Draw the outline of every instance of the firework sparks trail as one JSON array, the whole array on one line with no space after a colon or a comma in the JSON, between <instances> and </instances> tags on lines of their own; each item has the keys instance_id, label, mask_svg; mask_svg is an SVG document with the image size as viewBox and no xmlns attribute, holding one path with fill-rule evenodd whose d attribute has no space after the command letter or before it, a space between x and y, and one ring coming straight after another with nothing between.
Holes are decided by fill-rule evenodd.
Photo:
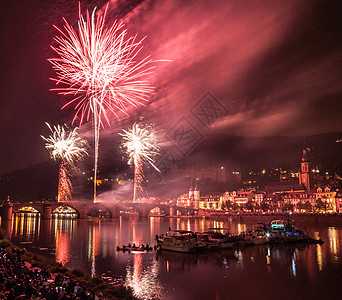
<instances>
[{"instance_id":1,"label":"firework sparks trail","mask_svg":"<svg viewBox=\"0 0 342 300\"><path fill-rule=\"evenodd\" d=\"M59 179L58 190L58 202L65 201L71 199L71 194L73 190L72 184L70 179L68 175L68 164L62 161L59 167L59 176L58 181Z\"/></svg>"},{"instance_id":2,"label":"firework sparks trail","mask_svg":"<svg viewBox=\"0 0 342 300\"><path fill-rule=\"evenodd\" d=\"M108 8L107 4L104 14L96 16L94 9L91 15L87 10L85 19L81 14L81 9L79 5L78 32L65 20L64 30L54 27L62 34L54 39L58 46L52 48L60 57L50 59L58 77L54 80L60 87L52 89L60 94L71 96L71 100L65 104L62 108L73 106L75 110L73 124L78 118L80 125L92 117L94 132L95 170L94 179L94 201L96 201L96 183L100 127L104 125L104 121L110 126L109 113L113 114L117 117L119 112L127 113L129 105L134 107L145 104L153 91L153 87L143 78L152 72L153 66L151 66L152 61L149 56L139 61L137 57L142 48L141 44L144 39L137 41L135 36L127 37L127 31L123 29L123 23L114 22L111 26L105 28L105 20Z\"/></svg>"},{"instance_id":3,"label":"firework sparks trail","mask_svg":"<svg viewBox=\"0 0 342 300\"><path fill-rule=\"evenodd\" d=\"M86 141L79 136L77 127L67 133L66 129L62 126L58 125L52 128L48 123L46 123L52 134L48 137L41 136L46 142L45 148L49 151L51 157L55 160L61 159L61 162L59 168L58 200L58 202L69 199L71 196L72 187L71 182L69 178L67 169L68 165L74 166L75 162L80 160L86 155L88 155L87 149L88 145Z\"/></svg>"},{"instance_id":4,"label":"firework sparks trail","mask_svg":"<svg viewBox=\"0 0 342 300\"><path fill-rule=\"evenodd\" d=\"M135 122L132 127L127 130L123 130L123 133L119 133L122 137L122 147L126 152L128 156L128 165L134 165L134 187L133 202L137 202L137 196L138 190L142 189L141 185L144 178L143 173L143 164L147 163L153 167L156 171L160 172L154 163L154 159L156 155L158 155L160 149L157 144L157 141L155 132L151 126L144 126Z\"/></svg>"}]
</instances>

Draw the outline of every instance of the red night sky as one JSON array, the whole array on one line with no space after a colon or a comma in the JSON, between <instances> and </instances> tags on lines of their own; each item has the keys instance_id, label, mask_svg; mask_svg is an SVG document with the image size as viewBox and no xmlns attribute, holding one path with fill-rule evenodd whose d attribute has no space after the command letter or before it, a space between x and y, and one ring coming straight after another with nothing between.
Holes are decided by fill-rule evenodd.
<instances>
[{"instance_id":1,"label":"red night sky","mask_svg":"<svg viewBox=\"0 0 342 300\"><path fill-rule=\"evenodd\" d=\"M150 80L156 88L153 98L147 106L132 113L130 120L137 120L140 116L157 124L160 129L166 130L181 120L189 120L197 125L194 112L202 97L210 92L225 113L217 117L206 134L216 133L240 136L304 136L332 132L340 132L342 127L342 4L338 1L293 1L274 0L264 1L206 1L202 0L184 1L134 1L112 0L109 7L108 22L118 19L123 19L131 36L137 34L140 39L146 36L143 52L156 60L169 58L170 62L159 62ZM54 73L47 59L54 55L50 47L57 32L52 25L63 26L62 16L75 26L77 18L78 1L56 0L52 1L2 0L0 35L1 87L0 131L1 149L0 174L48 160L48 154L39 135L48 133L45 123L58 124L69 123L72 117L72 111L60 111L64 99L49 90L55 85L49 79ZM82 9L103 8L107 1L89 1L81 1ZM113 135L124 125L130 122L121 119L119 123L113 120L113 127L103 132ZM85 135L87 127L82 130Z\"/></svg>"}]
</instances>

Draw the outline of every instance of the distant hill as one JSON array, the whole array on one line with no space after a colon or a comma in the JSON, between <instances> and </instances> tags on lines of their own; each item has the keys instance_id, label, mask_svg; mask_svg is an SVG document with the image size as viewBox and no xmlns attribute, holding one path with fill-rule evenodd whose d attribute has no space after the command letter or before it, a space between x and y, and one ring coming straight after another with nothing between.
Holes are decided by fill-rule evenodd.
<instances>
[{"instance_id":1,"label":"distant hill","mask_svg":"<svg viewBox=\"0 0 342 300\"><path fill-rule=\"evenodd\" d=\"M26 169L12 172L1 176L0 181L0 200L5 200L9 194L12 201L16 201L23 202L40 200L45 199L54 199L57 194L58 163L51 161L50 161L32 166Z\"/></svg>"},{"instance_id":2,"label":"distant hill","mask_svg":"<svg viewBox=\"0 0 342 300\"><path fill-rule=\"evenodd\" d=\"M342 172L342 142L338 142L342 137L342 133L330 133L304 137L242 137L216 134L208 137L201 142L192 153L182 159L179 163L179 168L184 168L190 166L205 167L223 164L229 168L239 170L243 173L253 169L280 167L287 169L291 168L295 170L299 168L303 146L311 149L309 156L313 167L317 166L322 170L332 172ZM32 201L46 199L55 199L57 192L58 162L48 161L25 169L2 175L0 179L0 200L5 200L9 194L12 200L21 201ZM128 167L119 154L114 157L108 151L100 158L99 167L102 177L127 176L132 176L132 168ZM150 182L148 184L152 190L150 195L164 196L169 195L175 196L187 191L190 182L182 180L178 182L169 182L165 179L162 184ZM72 179L79 197L83 194L91 196L92 185L86 182L87 176L80 176L76 174ZM204 190L211 191L225 191L225 184L206 183ZM92 158L88 158L79 168L91 172L92 164Z\"/></svg>"},{"instance_id":3,"label":"distant hill","mask_svg":"<svg viewBox=\"0 0 342 300\"><path fill-rule=\"evenodd\" d=\"M195 150L187 157L182 165L186 167L186 164L195 165L217 165L221 163L238 167L242 170L246 170L275 167L292 168L299 168L303 148L307 147L311 149L309 158L313 166L318 166L322 169L332 171L342 171L342 142L335 142L342 139L342 133L329 133L305 137L285 137L281 136L269 137L241 137L225 135L213 135L203 140Z\"/></svg>"}]
</instances>

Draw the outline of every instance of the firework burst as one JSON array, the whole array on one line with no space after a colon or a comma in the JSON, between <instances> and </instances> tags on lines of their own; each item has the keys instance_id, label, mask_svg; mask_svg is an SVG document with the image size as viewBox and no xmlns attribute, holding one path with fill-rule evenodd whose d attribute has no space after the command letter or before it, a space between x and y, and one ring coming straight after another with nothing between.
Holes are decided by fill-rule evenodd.
<instances>
[{"instance_id":1,"label":"firework burst","mask_svg":"<svg viewBox=\"0 0 342 300\"><path fill-rule=\"evenodd\" d=\"M47 123L46 123L52 134L48 137L41 136L46 142L45 148L49 151L51 157L55 160L61 160L59 168L58 200L58 202L69 199L71 196L72 187L70 179L68 175L68 165L73 166L76 162L80 160L86 155L88 155L87 149L88 145L86 141L79 136L78 132L78 128L74 128L74 129L68 132L64 127L59 125L52 127Z\"/></svg>"},{"instance_id":2,"label":"firework burst","mask_svg":"<svg viewBox=\"0 0 342 300\"><path fill-rule=\"evenodd\" d=\"M156 135L154 131L151 126L144 126L135 122L131 128L120 133L122 137L122 147L126 152L128 156L128 165L134 165L134 189L133 202L137 202L138 191L142 189L141 185L143 181L144 177L143 172L143 164L146 163L153 167L156 171L160 172L154 163L154 159L158 154L160 149L157 143Z\"/></svg>"},{"instance_id":3,"label":"firework burst","mask_svg":"<svg viewBox=\"0 0 342 300\"><path fill-rule=\"evenodd\" d=\"M62 36L55 37L55 42L59 45L52 48L60 57L50 59L58 77L54 80L59 87L54 89L63 95L68 95L72 97L62 108L73 106L75 110L73 121L79 120L80 125L92 117L94 130L95 165L94 184L94 202L96 198L96 184L99 138L99 131L104 122L110 125L109 112L117 116L119 111L127 114L127 106L137 106L145 104L153 91L148 81L142 79L155 68L151 65L152 61L149 56L139 61L137 57L141 49L142 40L137 41L135 37L127 37L127 31L123 29L124 24L115 22L110 26L105 28L105 22L108 6L107 5L103 15L95 15L95 8L91 14L87 10L85 19L81 14L81 10L79 6L78 30L75 30L64 18L65 24L62 30L56 27Z\"/></svg>"},{"instance_id":4,"label":"firework burst","mask_svg":"<svg viewBox=\"0 0 342 300\"><path fill-rule=\"evenodd\" d=\"M77 127L70 131L66 131L65 127L59 125L52 127L47 123L46 123L52 134L48 137L41 136L46 142L46 148L49 152L52 158L55 160L59 159L68 163L72 166L77 161L82 159L85 155L88 155L87 149L88 145L86 141L79 136L78 129Z\"/></svg>"}]
</instances>

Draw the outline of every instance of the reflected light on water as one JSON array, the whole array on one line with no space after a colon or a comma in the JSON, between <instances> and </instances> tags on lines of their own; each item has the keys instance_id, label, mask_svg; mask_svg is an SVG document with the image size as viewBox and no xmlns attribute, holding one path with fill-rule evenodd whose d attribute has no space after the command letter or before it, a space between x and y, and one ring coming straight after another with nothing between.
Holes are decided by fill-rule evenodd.
<instances>
[{"instance_id":1,"label":"reflected light on water","mask_svg":"<svg viewBox=\"0 0 342 300\"><path fill-rule=\"evenodd\" d=\"M338 258L339 252L339 239L337 229L333 227L329 227L328 233L329 239L329 243L332 254L333 253L334 259L337 263L339 260L339 256Z\"/></svg>"},{"instance_id":2,"label":"reflected light on water","mask_svg":"<svg viewBox=\"0 0 342 300\"><path fill-rule=\"evenodd\" d=\"M296 253L294 253L292 257L291 264L291 272L294 277L296 277Z\"/></svg>"},{"instance_id":3,"label":"reflected light on water","mask_svg":"<svg viewBox=\"0 0 342 300\"><path fill-rule=\"evenodd\" d=\"M201 219L199 222L199 228L200 230L198 231L203 232L206 230L206 224L204 219Z\"/></svg>"},{"instance_id":4,"label":"reflected light on water","mask_svg":"<svg viewBox=\"0 0 342 300\"><path fill-rule=\"evenodd\" d=\"M91 277L97 276L96 275L96 256L98 252L99 243L100 227L100 221L99 223L95 223L92 227L89 227L88 238L88 260L90 261L91 265Z\"/></svg>"},{"instance_id":5,"label":"reflected light on water","mask_svg":"<svg viewBox=\"0 0 342 300\"><path fill-rule=\"evenodd\" d=\"M176 229L179 230L181 229L181 219L179 218L177 218Z\"/></svg>"},{"instance_id":6,"label":"reflected light on water","mask_svg":"<svg viewBox=\"0 0 342 300\"><path fill-rule=\"evenodd\" d=\"M187 229L185 230L191 231L191 226L190 219L188 219L187 224Z\"/></svg>"},{"instance_id":7,"label":"reflected light on water","mask_svg":"<svg viewBox=\"0 0 342 300\"><path fill-rule=\"evenodd\" d=\"M270 265L271 262L270 259L271 254L270 247L267 248L266 263L268 265Z\"/></svg>"},{"instance_id":8,"label":"reflected light on water","mask_svg":"<svg viewBox=\"0 0 342 300\"><path fill-rule=\"evenodd\" d=\"M237 268L241 268L242 269L244 267L243 254L240 248L239 250L235 250L234 254L237 259L238 257L238 260L237 265L236 263Z\"/></svg>"},{"instance_id":9,"label":"reflected light on water","mask_svg":"<svg viewBox=\"0 0 342 300\"><path fill-rule=\"evenodd\" d=\"M150 239L153 239L153 232L155 231L155 227L156 219L155 217L151 217L149 218L150 232Z\"/></svg>"},{"instance_id":10,"label":"reflected light on water","mask_svg":"<svg viewBox=\"0 0 342 300\"><path fill-rule=\"evenodd\" d=\"M77 221L74 219L60 217L57 215L53 215L52 222L54 229L53 227L55 237L58 231L62 231L68 234L70 238L74 233L76 228L75 227L76 223L77 225Z\"/></svg>"},{"instance_id":11,"label":"reflected light on water","mask_svg":"<svg viewBox=\"0 0 342 300\"><path fill-rule=\"evenodd\" d=\"M37 229L39 235L40 220L39 216L37 214L29 213L17 213L12 220L12 234L15 236L19 236L24 237L29 240L34 236L37 234Z\"/></svg>"},{"instance_id":12,"label":"reflected light on water","mask_svg":"<svg viewBox=\"0 0 342 300\"><path fill-rule=\"evenodd\" d=\"M159 263L155 259L151 262L147 263L143 263L144 254L140 253L133 253L133 267L128 264L126 268L126 277L125 284L132 288L133 294L136 297L140 299L161 299L161 286L158 280ZM145 269L142 267L145 266Z\"/></svg>"},{"instance_id":13,"label":"reflected light on water","mask_svg":"<svg viewBox=\"0 0 342 300\"><path fill-rule=\"evenodd\" d=\"M66 233L65 232L57 231L56 238L56 253L55 251L56 258L56 262L60 263L64 266L65 264L69 262L70 256L70 242L68 237Z\"/></svg>"},{"instance_id":14,"label":"reflected light on water","mask_svg":"<svg viewBox=\"0 0 342 300\"><path fill-rule=\"evenodd\" d=\"M52 221L54 234L56 243L55 250L55 258L57 262L62 264L63 266L67 264L70 260L70 240L73 234L75 229L74 225L76 221L69 218L60 217L56 214L57 215L53 215Z\"/></svg>"},{"instance_id":15,"label":"reflected light on water","mask_svg":"<svg viewBox=\"0 0 342 300\"><path fill-rule=\"evenodd\" d=\"M247 230L246 224L239 224L241 223L237 224L237 233L239 233L243 232Z\"/></svg>"},{"instance_id":16,"label":"reflected light on water","mask_svg":"<svg viewBox=\"0 0 342 300\"><path fill-rule=\"evenodd\" d=\"M95 254L96 248L96 232L95 225L92 229L92 233L91 256L91 277L94 277L96 274L96 269L95 262L96 252Z\"/></svg>"},{"instance_id":17,"label":"reflected light on water","mask_svg":"<svg viewBox=\"0 0 342 300\"><path fill-rule=\"evenodd\" d=\"M317 246L316 244L317 249L316 253L317 261L318 268L320 272L323 271L323 261L322 246L317 244Z\"/></svg>"},{"instance_id":18,"label":"reflected light on water","mask_svg":"<svg viewBox=\"0 0 342 300\"><path fill-rule=\"evenodd\" d=\"M215 228L224 228L224 222L220 221L214 221L213 226Z\"/></svg>"},{"instance_id":19,"label":"reflected light on water","mask_svg":"<svg viewBox=\"0 0 342 300\"><path fill-rule=\"evenodd\" d=\"M141 253L126 253L115 251L115 246L134 242L154 244L154 235L167 232L169 227L173 229L189 229L202 232L211 227L220 227L229 228L231 233L244 232L251 224L221 222L208 219L163 218L137 219L126 219L99 221L94 219L88 220L55 219L45 220L31 216L19 214L12 219L12 241L24 244L39 254L40 247L56 250L56 260L71 268L82 268L89 274L105 274L131 287L134 296L140 299L190 299L215 299L215 291L219 291L217 297L224 300L235 288L235 293L241 293L233 299L243 299L247 292L253 295L257 293L255 281L261 280L263 284L275 294L279 293L279 284L290 293L288 299L314 299L317 294L323 299L324 290L336 289L338 295L338 286L330 280L339 278L338 267L341 262L342 230L339 226L328 228L328 226L307 225L311 236L317 239L321 236L325 243L321 245L271 245L248 247L242 249L226 250L189 255L177 253L162 252L155 257L155 252ZM246 278L254 275L252 284L240 279ZM265 284L265 278L274 280L275 284ZM181 273L184 280L180 280ZM224 281L228 277L233 279ZM189 288L193 294L189 295ZM7 224L2 222L2 227Z\"/></svg>"}]
</instances>

